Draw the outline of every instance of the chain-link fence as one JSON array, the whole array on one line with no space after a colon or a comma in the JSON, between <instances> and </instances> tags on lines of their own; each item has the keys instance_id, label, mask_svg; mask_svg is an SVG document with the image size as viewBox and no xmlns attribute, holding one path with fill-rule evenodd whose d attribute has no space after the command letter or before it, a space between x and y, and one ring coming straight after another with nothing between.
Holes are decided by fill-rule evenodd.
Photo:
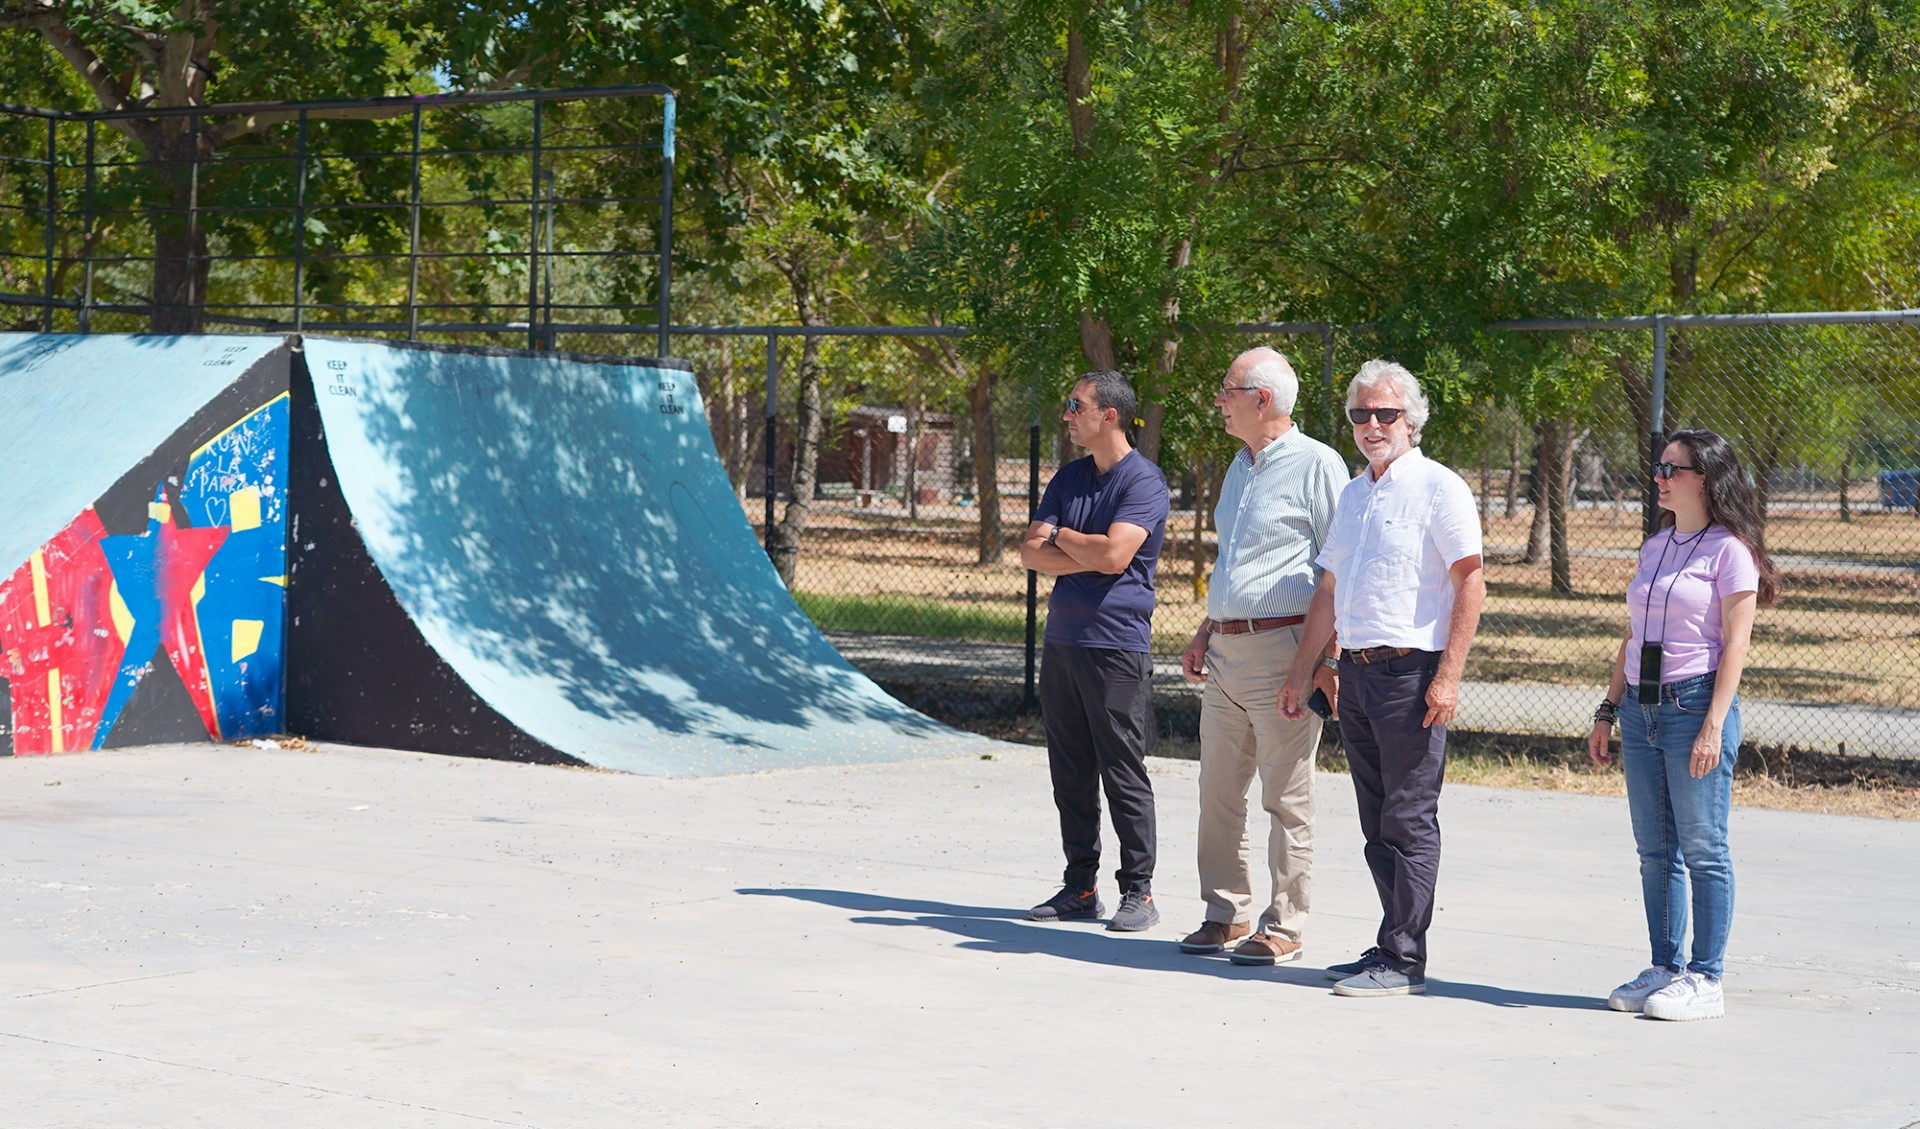
<instances>
[{"instance_id":1,"label":"chain-link fence","mask_svg":"<svg viewBox=\"0 0 1920 1129\"><path fill-rule=\"evenodd\" d=\"M1920 525L1914 506L1920 412L1920 320L1898 314L1825 317L1677 318L1504 325L1479 352L1443 359L1428 380L1437 402L1424 447L1465 477L1481 505L1490 596L1469 665L1460 729L1496 733L1582 733L1627 620L1623 598L1649 514L1653 435L1701 425L1734 441L1766 505L1769 548L1784 578L1780 604L1761 613L1743 687L1746 734L1757 743L1888 756L1920 751ZM872 330L889 335L820 337L766 336L675 336L676 351L694 362L714 421L715 442L756 528L790 521L796 444L803 444L796 389L810 365L819 379L818 463L791 576L796 599L851 659L898 693L957 718L1013 713L1030 700L1031 626L1043 633L1047 584L1019 568L1017 546L1036 494L1071 451L1058 424L1059 404L1079 370L1071 357L1034 360L1018 344ZM1210 508L1235 442L1222 433L1206 391L1238 351L1262 343L1282 350L1302 377L1298 423L1360 465L1346 424L1334 424L1350 373L1382 346L1370 333L1269 325L1193 333L1181 346L1183 379L1163 395L1158 457L1174 498L1153 618L1163 731L1190 729L1194 695L1177 678L1177 656L1204 613L1206 579L1215 550ZM766 414L769 372L777 383L774 415Z\"/></svg>"}]
</instances>

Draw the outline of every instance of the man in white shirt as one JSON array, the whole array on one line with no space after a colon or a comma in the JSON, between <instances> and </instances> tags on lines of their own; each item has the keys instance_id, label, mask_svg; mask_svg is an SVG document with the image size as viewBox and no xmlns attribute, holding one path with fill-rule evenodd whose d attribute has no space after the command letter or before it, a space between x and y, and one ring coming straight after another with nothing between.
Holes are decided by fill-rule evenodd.
<instances>
[{"instance_id":1,"label":"man in white shirt","mask_svg":"<svg viewBox=\"0 0 1920 1129\"><path fill-rule=\"evenodd\" d=\"M1367 862L1384 910L1376 945L1354 962L1328 967L1337 995L1364 997L1423 993L1440 844L1437 805L1443 780L1446 728L1456 711L1459 686L1485 594L1479 528L1471 491L1456 473L1424 457L1417 447L1430 407L1416 379L1401 365L1375 360L1364 364L1349 386L1347 404L1356 443L1370 466L1345 486L1319 562L1323 571L1279 705L1284 716L1300 717L1318 651L1336 630L1340 644L1339 724L1356 794Z\"/></svg>"},{"instance_id":2,"label":"man in white shirt","mask_svg":"<svg viewBox=\"0 0 1920 1129\"><path fill-rule=\"evenodd\" d=\"M1293 660L1320 571L1315 564L1348 470L1333 449L1303 434L1290 417L1298 395L1298 378L1282 354L1264 346L1242 353L1229 368L1215 399L1226 432L1244 443L1226 473L1214 514L1219 546L1208 590L1208 613L1181 659L1188 681L1205 683L1200 726L1198 869L1206 920L1179 944L1183 952L1217 953L1238 940L1230 957L1235 963L1269 965L1299 959L1309 903L1313 836L1313 768L1323 723L1315 712L1290 721L1276 710L1283 679ZM1267 858L1272 893L1252 934L1246 803L1250 783L1257 772L1270 825ZM1329 700L1337 689L1331 670L1315 667Z\"/></svg>"}]
</instances>

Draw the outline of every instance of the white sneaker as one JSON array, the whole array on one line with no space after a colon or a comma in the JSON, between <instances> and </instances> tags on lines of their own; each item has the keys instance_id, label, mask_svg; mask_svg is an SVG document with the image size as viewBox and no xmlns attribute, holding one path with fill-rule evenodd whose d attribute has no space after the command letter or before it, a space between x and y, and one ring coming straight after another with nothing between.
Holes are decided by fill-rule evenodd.
<instances>
[{"instance_id":1,"label":"white sneaker","mask_svg":"<svg viewBox=\"0 0 1920 1129\"><path fill-rule=\"evenodd\" d=\"M1648 996L1643 1004L1643 1013L1650 1019L1677 1021L1690 1021L1717 1018L1724 1016L1724 996L1720 979L1689 972L1675 977L1671 983Z\"/></svg>"},{"instance_id":2,"label":"white sneaker","mask_svg":"<svg viewBox=\"0 0 1920 1129\"><path fill-rule=\"evenodd\" d=\"M1633 979L1614 989L1607 999L1607 1004L1612 1010L1629 1013L1640 1013L1649 996L1673 983L1678 975L1666 967L1652 966L1644 970Z\"/></svg>"}]
</instances>

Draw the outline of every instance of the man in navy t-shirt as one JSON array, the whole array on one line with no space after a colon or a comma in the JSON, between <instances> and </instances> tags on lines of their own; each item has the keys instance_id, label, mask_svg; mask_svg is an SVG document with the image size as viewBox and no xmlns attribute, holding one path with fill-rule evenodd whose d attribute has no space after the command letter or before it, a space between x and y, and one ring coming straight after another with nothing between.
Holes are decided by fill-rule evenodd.
<instances>
[{"instance_id":1,"label":"man in navy t-shirt","mask_svg":"<svg viewBox=\"0 0 1920 1129\"><path fill-rule=\"evenodd\" d=\"M1119 372L1104 370L1086 374L1076 384L1062 414L1071 439L1090 454L1063 466L1048 485L1021 547L1024 567L1054 576L1039 684L1055 803L1058 808L1066 863L1063 889L1028 914L1034 920L1094 919L1105 913L1096 893L1100 853L1100 786L1104 785L1120 847L1119 882L1123 899L1107 928L1118 931L1144 931L1160 919L1150 893L1156 846L1154 800L1144 761L1151 698L1150 618L1155 603L1154 576L1170 505L1162 471L1132 449L1126 434L1137 404L1133 388Z\"/></svg>"}]
</instances>

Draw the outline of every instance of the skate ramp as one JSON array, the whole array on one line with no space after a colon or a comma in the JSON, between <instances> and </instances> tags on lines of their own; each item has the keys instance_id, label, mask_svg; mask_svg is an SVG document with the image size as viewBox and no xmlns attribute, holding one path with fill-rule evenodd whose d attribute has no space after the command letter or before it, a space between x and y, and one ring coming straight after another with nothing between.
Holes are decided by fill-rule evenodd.
<instances>
[{"instance_id":1,"label":"skate ramp","mask_svg":"<svg viewBox=\"0 0 1920 1129\"><path fill-rule=\"evenodd\" d=\"M241 741L280 733L451 754L580 764L650 774L692 775L945 754L983 744L901 706L847 664L795 606L771 569L720 467L690 372L674 364L309 338L0 335L0 467L10 492L0 520L0 756L187 741Z\"/></svg>"}]
</instances>

